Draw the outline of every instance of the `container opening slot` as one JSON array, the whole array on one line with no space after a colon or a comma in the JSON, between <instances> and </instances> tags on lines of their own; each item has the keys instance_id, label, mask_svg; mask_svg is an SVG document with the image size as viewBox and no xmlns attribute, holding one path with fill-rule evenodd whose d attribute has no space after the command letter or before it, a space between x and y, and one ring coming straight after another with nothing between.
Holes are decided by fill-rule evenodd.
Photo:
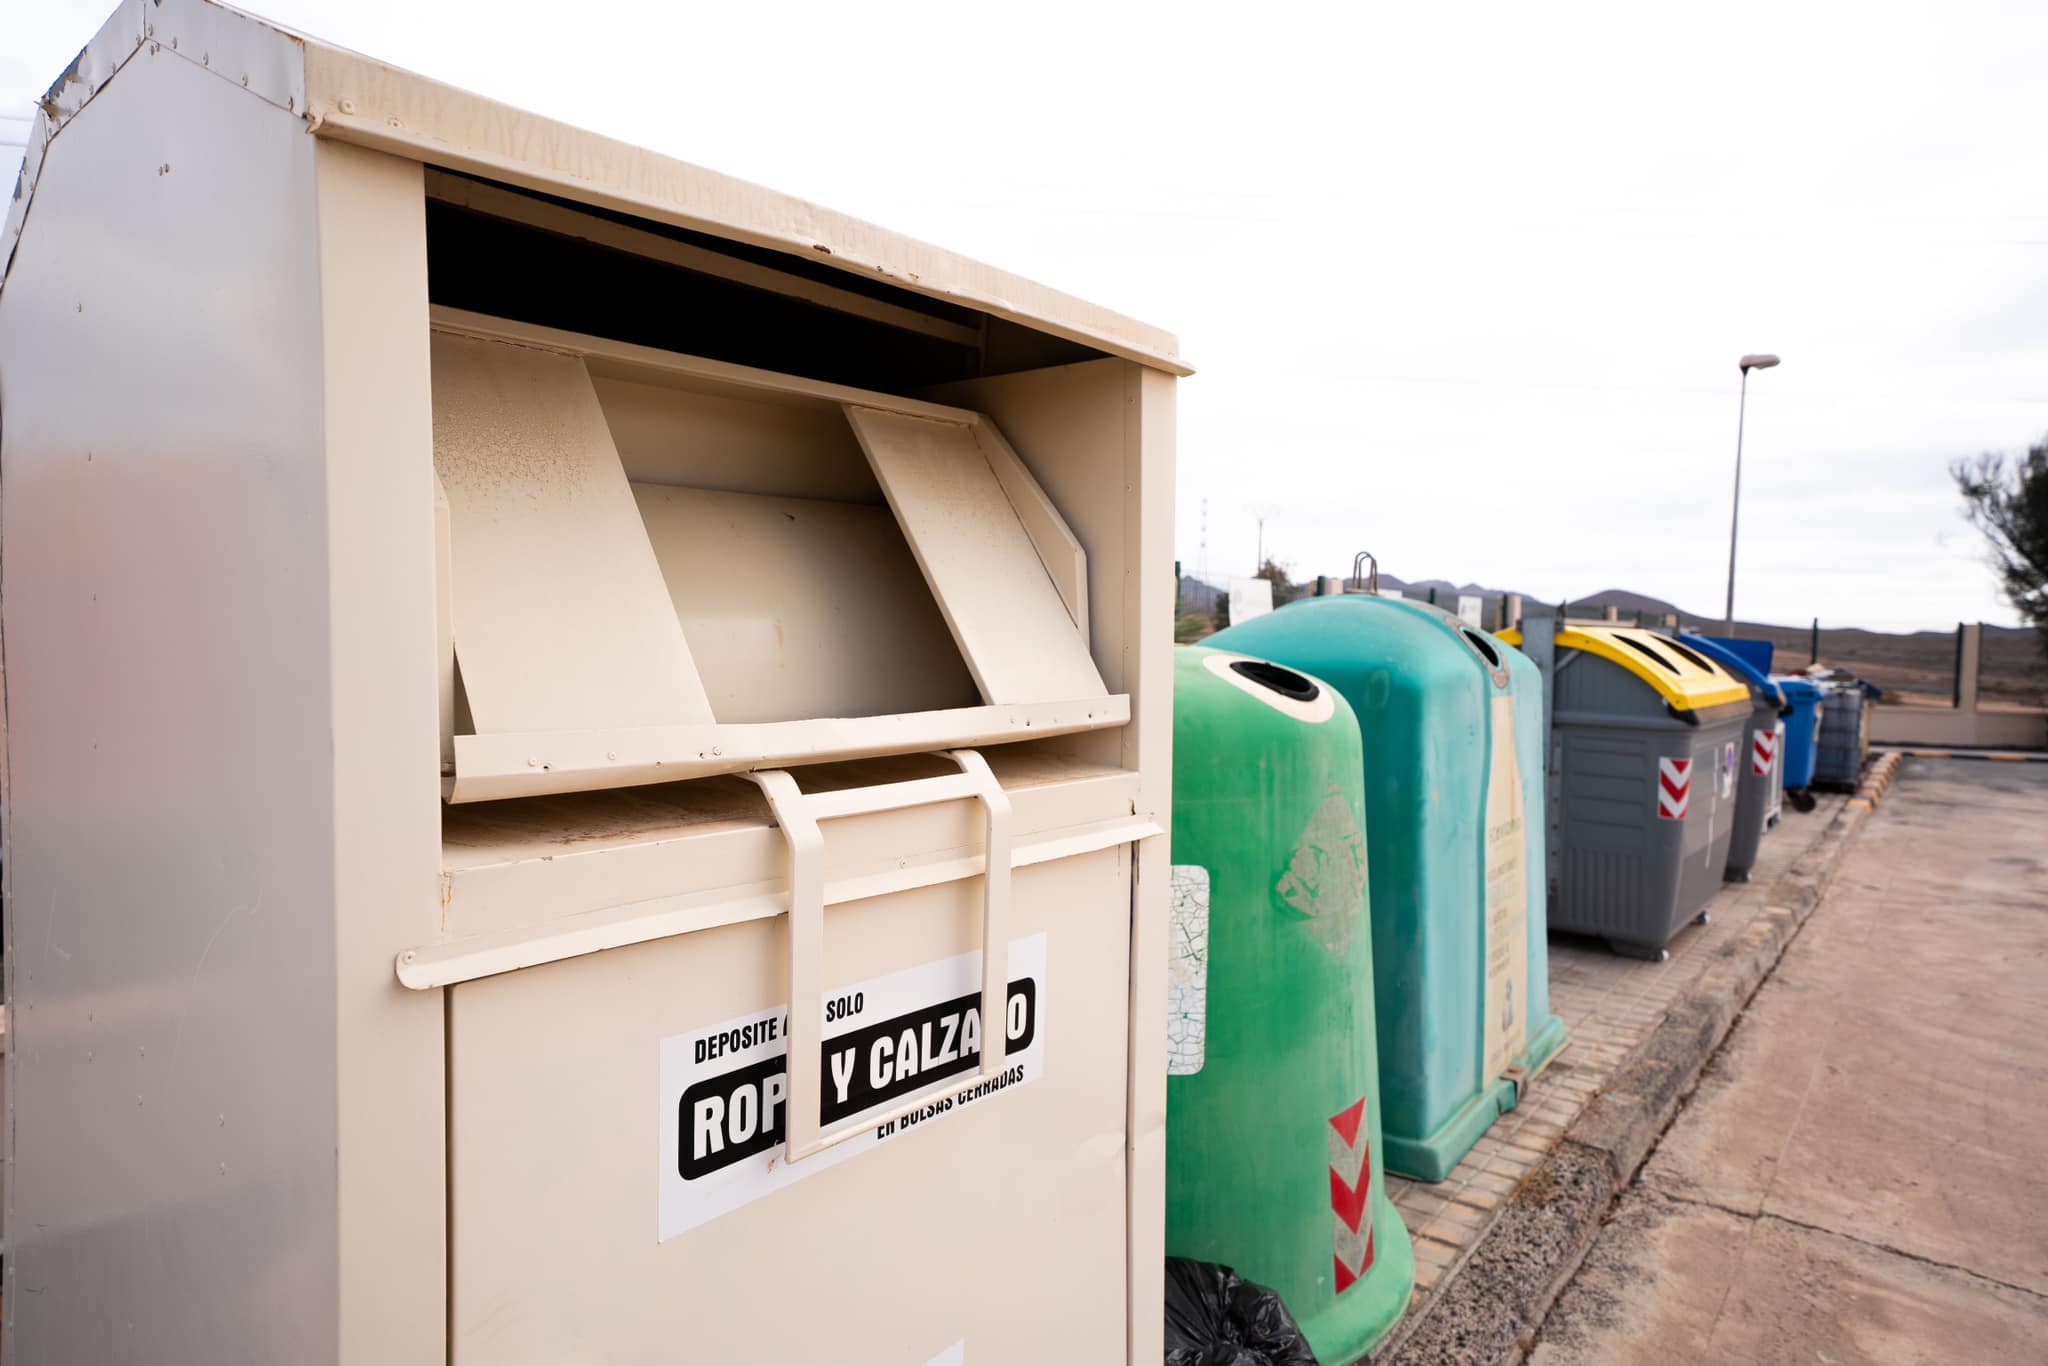
<instances>
[{"instance_id":1,"label":"container opening slot","mask_svg":"<svg viewBox=\"0 0 2048 1366\"><path fill-rule=\"evenodd\" d=\"M1703 657L1679 641L1671 639L1660 640L1662 648L1668 649L1677 654L1704 673L1714 673L1714 666Z\"/></svg>"},{"instance_id":2,"label":"container opening slot","mask_svg":"<svg viewBox=\"0 0 2048 1366\"><path fill-rule=\"evenodd\" d=\"M991 424L953 422L849 403L844 409L984 700L993 704L1103 696L1107 692L1089 652L1085 626L1071 604L1086 595L1078 545L1062 523L1038 533L1022 519L1007 482L999 463L1016 461ZM1052 575L1078 571L1080 591L1071 597ZM1070 562L1048 568L1054 537L1069 552Z\"/></svg>"},{"instance_id":3,"label":"container opening slot","mask_svg":"<svg viewBox=\"0 0 2048 1366\"><path fill-rule=\"evenodd\" d=\"M432 341L445 794L452 803L644 783L947 746L999 743L1122 725L1129 702L1109 696L1089 649L1086 552L991 420L976 413L436 308Z\"/></svg>"},{"instance_id":4,"label":"container opening slot","mask_svg":"<svg viewBox=\"0 0 2048 1366\"><path fill-rule=\"evenodd\" d=\"M1671 660L1633 636L1616 633L1615 639L1648 659L1673 676L1680 676L1681 672Z\"/></svg>"},{"instance_id":5,"label":"container opening slot","mask_svg":"<svg viewBox=\"0 0 2048 1366\"><path fill-rule=\"evenodd\" d=\"M636 483L631 486L678 618L699 668L715 719L722 723L774 722L821 717L862 717L975 706L980 696L895 520L884 506Z\"/></svg>"},{"instance_id":6,"label":"container opening slot","mask_svg":"<svg viewBox=\"0 0 2048 1366\"><path fill-rule=\"evenodd\" d=\"M1497 669L1501 666L1501 658L1498 652L1482 634L1465 628L1462 633L1470 645L1486 660L1490 667Z\"/></svg>"},{"instance_id":7,"label":"container opening slot","mask_svg":"<svg viewBox=\"0 0 2048 1366\"><path fill-rule=\"evenodd\" d=\"M440 170L428 170L426 203L429 288L432 303L866 388L900 393L959 379L1099 358L1100 351L836 265Z\"/></svg>"},{"instance_id":8,"label":"container opening slot","mask_svg":"<svg viewBox=\"0 0 2048 1366\"><path fill-rule=\"evenodd\" d=\"M1294 701L1311 703L1320 695L1320 687L1312 680L1292 670L1261 660L1244 659L1233 661L1230 666L1232 671Z\"/></svg>"},{"instance_id":9,"label":"container opening slot","mask_svg":"<svg viewBox=\"0 0 2048 1366\"><path fill-rule=\"evenodd\" d=\"M435 466L448 506L447 601L454 656L477 732L510 733L700 724L714 718L585 366L575 357L436 332L431 343Z\"/></svg>"},{"instance_id":10,"label":"container opening slot","mask_svg":"<svg viewBox=\"0 0 2048 1366\"><path fill-rule=\"evenodd\" d=\"M682 386L624 373L595 358L585 361L628 482L741 494L767 495L884 507L887 501L849 425L835 404L782 401L768 394L738 392L710 383Z\"/></svg>"}]
</instances>

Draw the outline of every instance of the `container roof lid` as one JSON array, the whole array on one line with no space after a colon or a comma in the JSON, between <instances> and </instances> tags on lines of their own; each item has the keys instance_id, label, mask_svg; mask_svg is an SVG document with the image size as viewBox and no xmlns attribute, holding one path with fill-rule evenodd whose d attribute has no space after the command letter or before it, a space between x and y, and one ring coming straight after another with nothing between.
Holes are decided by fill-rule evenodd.
<instances>
[{"instance_id":1,"label":"container roof lid","mask_svg":"<svg viewBox=\"0 0 2048 1366\"><path fill-rule=\"evenodd\" d=\"M1747 702L1750 696L1747 684L1733 677L1714 662L1666 637L1646 629L1605 624L1572 622L1561 625L1555 636L1556 645L1604 658L1642 679L1676 712L1693 713L1730 703ZM1523 634L1517 629L1500 632L1498 637L1519 648Z\"/></svg>"},{"instance_id":2,"label":"container roof lid","mask_svg":"<svg viewBox=\"0 0 2048 1366\"><path fill-rule=\"evenodd\" d=\"M1675 710L1691 712L1748 699L1748 688L1710 660L1678 647L1670 638L1642 628L1572 622L1557 632L1557 644L1610 660L1647 682Z\"/></svg>"},{"instance_id":3,"label":"container roof lid","mask_svg":"<svg viewBox=\"0 0 2048 1366\"><path fill-rule=\"evenodd\" d=\"M1773 706L1783 706L1783 699L1776 684L1741 655L1715 640L1692 633L1680 633L1679 642L1718 665L1726 672L1762 694Z\"/></svg>"},{"instance_id":4,"label":"container roof lid","mask_svg":"<svg viewBox=\"0 0 2048 1366\"><path fill-rule=\"evenodd\" d=\"M0 290L6 278L42 164L56 135L144 44L190 56L207 70L306 120L311 132L417 161L817 262L967 307L1178 375L1190 374L1172 334L1022 278L785 194L530 113L416 75L207 0L125 0L41 101L0 238Z\"/></svg>"}]
</instances>

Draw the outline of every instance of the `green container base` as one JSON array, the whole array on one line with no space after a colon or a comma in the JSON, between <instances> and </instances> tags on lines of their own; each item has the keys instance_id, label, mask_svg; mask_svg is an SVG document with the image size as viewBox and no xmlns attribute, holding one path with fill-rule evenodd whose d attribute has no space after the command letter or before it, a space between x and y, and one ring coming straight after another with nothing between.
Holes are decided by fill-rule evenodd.
<instances>
[{"instance_id":1,"label":"green container base","mask_svg":"<svg viewBox=\"0 0 2048 1366\"><path fill-rule=\"evenodd\" d=\"M1516 1107L1515 1084L1503 1078L1474 1095L1431 1134L1419 1139L1389 1133L1382 1136L1385 1170L1395 1174L1432 1183L1442 1181L1499 1116ZM1552 1015L1516 1062L1530 1082L1559 1054L1567 1040L1562 1020Z\"/></svg>"},{"instance_id":2,"label":"green container base","mask_svg":"<svg viewBox=\"0 0 2048 1366\"><path fill-rule=\"evenodd\" d=\"M1414 1255L1410 1238L1397 1210L1388 1201L1374 1200L1374 1259L1367 1275L1336 1296L1332 1304L1315 1315L1297 1319L1319 1361L1326 1366L1350 1366L1379 1345L1398 1324L1412 1295L1414 1284Z\"/></svg>"}]
</instances>

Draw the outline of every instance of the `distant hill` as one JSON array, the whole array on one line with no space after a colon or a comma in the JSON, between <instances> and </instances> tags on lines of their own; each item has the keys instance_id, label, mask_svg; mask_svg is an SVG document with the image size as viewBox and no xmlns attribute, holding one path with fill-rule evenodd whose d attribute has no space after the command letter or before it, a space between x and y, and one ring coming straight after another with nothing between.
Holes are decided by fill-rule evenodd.
<instances>
[{"instance_id":1,"label":"distant hill","mask_svg":"<svg viewBox=\"0 0 2048 1366\"><path fill-rule=\"evenodd\" d=\"M1382 588L1394 588L1414 597L1426 599L1431 590L1436 591L1440 600L1454 599L1459 596L1478 596L1484 598L1497 598L1520 590L1489 587L1476 583L1457 584L1447 579L1436 578L1407 581L1383 572L1380 577Z\"/></svg>"},{"instance_id":2,"label":"distant hill","mask_svg":"<svg viewBox=\"0 0 2048 1366\"><path fill-rule=\"evenodd\" d=\"M1848 671L1877 684L1896 699L1945 705L1952 696L1957 634L1952 630L1893 634L1853 628L1823 628L1818 635L1818 662ZM2048 656L2044 656L2040 635L2029 628L1983 627L1980 690L1986 700L2034 704L2048 699ZM1815 644L1811 628L1737 622L1737 636L1771 641L1776 649L1775 668L1781 671L1798 670L1814 658ZM1720 622L1696 623L1688 618L1688 626L1707 634L1720 634Z\"/></svg>"},{"instance_id":3,"label":"distant hill","mask_svg":"<svg viewBox=\"0 0 2048 1366\"><path fill-rule=\"evenodd\" d=\"M1383 572L1380 576L1380 584L1384 590L1398 590L1408 596L1426 600L1433 591L1440 600L1453 600L1463 592L1458 585L1443 579L1424 579L1408 581Z\"/></svg>"},{"instance_id":4,"label":"distant hill","mask_svg":"<svg viewBox=\"0 0 2048 1366\"><path fill-rule=\"evenodd\" d=\"M1689 613L1669 602L1625 589L1612 588L1581 598L1573 598L1569 605L1574 609L1588 608L1595 609L1615 608L1625 617L1632 618L1639 613L1646 617L1677 616L1688 622L1704 620L1699 614Z\"/></svg>"},{"instance_id":5,"label":"distant hill","mask_svg":"<svg viewBox=\"0 0 2048 1366\"><path fill-rule=\"evenodd\" d=\"M1819 662L1857 673L1895 696L1945 705L1952 689L1956 637L1953 629L1894 634L1851 628L1823 628L1818 641ZM2034 704L2048 698L2048 659L2039 634L2028 628L1984 627L1981 689L1987 700ZM1568 602L1572 616L1598 616L1611 607L1623 622L1660 622L1668 615L1677 617L1685 629L1720 634L1719 615L1688 612L1662 599L1621 588L1609 588ZM1426 601L1434 588L1438 603L1453 608L1460 595L1481 597L1489 626L1499 619L1497 605L1505 590L1440 578L1407 580L1382 572L1380 586ZM1810 627L1738 621L1736 635L1771 641L1777 650L1776 668L1784 670L1803 668L1814 656L1815 643ZM1180 612L1193 629L1179 638L1192 640L1205 631L1221 589L1190 577L1181 581ZM1524 593L1524 612L1550 611L1555 605ZM1313 593L1312 579L1294 587L1298 597Z\"/></svg>"}]
</instances>

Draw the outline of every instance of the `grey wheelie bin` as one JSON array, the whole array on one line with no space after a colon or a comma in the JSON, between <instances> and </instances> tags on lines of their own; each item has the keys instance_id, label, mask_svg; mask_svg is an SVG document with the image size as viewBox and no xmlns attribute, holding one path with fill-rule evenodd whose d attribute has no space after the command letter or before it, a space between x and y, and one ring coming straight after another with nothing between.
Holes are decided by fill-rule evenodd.
<instances>
[{"instance_id":1,"label":"grey wheelie bin","mask_svg":"<svg viewBox=\"0 0 2048 1366\"><path fill-rule=\"evenodd\" d=\"M1859 680L1841 674L1821 682L1824 689L1818 732L1816 763L1812 782L1815 786L1847 791L1855 789L1869 756L1869 705L1867 691Z\"/></svg>"},{"instance_id":2,"label":"grey wheelie bin","mask_svg":"<svg viewBox=\"0 0 2048 1366\"><path fill-rule=\"evenodd\" d=\"M1701 655L1649 630L1601 624L1541 620L1502 635L1534 657L1549 681L1550 928L1602 937L1618 954L1656 959L1686 922L1699 918L1721 884L1734 832L1738 751L1752 708L1750 690Z\"/></svg>"},{"instance_id":3,"label":"grey wheelie bin","mask_svg":"<svg viewBox=\"0 0 2048 1366\"><path fill-rule=\"evenodd\" d=\"M1734 829L1724 875L1727 881L1748 882L1755 863L1764 831L1774 822L1782 799L1780 752L1785 701L1777 685L1741 657L1713 639L1685 633L1674 643L1719 666L1748 689L1752 706L1737 753L1737 798Z\"/></svg>"}]
</instances>

